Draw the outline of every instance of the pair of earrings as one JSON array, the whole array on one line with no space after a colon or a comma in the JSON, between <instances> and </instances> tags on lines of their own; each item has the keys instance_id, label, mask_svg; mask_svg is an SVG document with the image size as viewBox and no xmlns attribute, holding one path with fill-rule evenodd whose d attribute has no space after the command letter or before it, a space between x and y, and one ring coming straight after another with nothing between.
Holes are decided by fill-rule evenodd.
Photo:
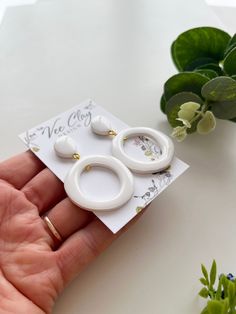
<instances>
[{"instance_id":1,"label":"pair of earrings","mask_svg":"<svg viewBox=\"0 0 236 314\"><path fill-rule=\"evenodd\" d=\"M134 183L133 176L130 170L136 173L143 174L153 173L161 171L167 168L170 164L174 155L174 145L170 138L161 132L150 128L142 127L128 128L122 131L117 134L113 129L109 120L102 116L95 116L91 122L91 129L95 134L109 136L113 136L112 145L112 156L92 155L81 158L78 152L76 143L71 137L67 136L58 137L54 145L55 152L58 156L64 158L72 158L77 160L67 175L64 182L65 191L73 203L87 210L96 211L112 210L120 207L130 200L134 191ZM119 178L121 185L119 193L113 199L102 201L97 201L89 200L83 193L79 184L79 179L83 171L92 166L98 166L107 168L113 171ZM124 140L130 137L136 137L138 136L145 136L151 139L160 147L161 155L159 159L154 161L149 162L139 161L127 155L124 150Z\"/></svg>"}]
</instances>

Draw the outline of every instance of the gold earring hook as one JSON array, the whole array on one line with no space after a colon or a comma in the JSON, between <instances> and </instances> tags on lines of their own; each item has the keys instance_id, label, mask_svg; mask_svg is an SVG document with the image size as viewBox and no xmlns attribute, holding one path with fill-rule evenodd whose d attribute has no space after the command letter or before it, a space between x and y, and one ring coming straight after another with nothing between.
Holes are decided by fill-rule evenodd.
<instances>
[{"instance_id":1,"label":"gold earring hook","mask_svg":"<svg viewBox=\"0 0 236 314\"><path fill-rule=\"evenodd\" d=\"M78 160L80 159L80 154L78 153L74 153L72 156L73 159ZM90 171L91 169L91 165L87 165L85 168L86 171Z\"/></svg>"},{"instance_id":2,"label":"gold earring hook","mask_svg":"<svg viewBox=\"0 0 236 314\"><path fill-rule=\"evenodd\" d=\"M116 136L118 133L117 132L113 130L109 130L108 132L108 136ZM124 141L128 139L127 137L124 137L123 141L124 139Z\"/></svg>"},{"instance_id":3,"label":"gold earring hook","mask_svg":"<svg viewBox=\"0 0 236 314\"><path fill-rule=\"evenodd\" d=\"M80 154L78 153L74 153L72 156L73 159L78 160L80 159Z\"/></svg>"},{"instance_id":4,"label":"gold earring hook","mask_svg":"<svg viewBox=\"0 0 236 314\"><path fill-rule=\"evenodd\" d=\"M116 136L117 134L117 132L113 130L109 130L108 133L109 136Z\"/></svg>"}]
</instances>

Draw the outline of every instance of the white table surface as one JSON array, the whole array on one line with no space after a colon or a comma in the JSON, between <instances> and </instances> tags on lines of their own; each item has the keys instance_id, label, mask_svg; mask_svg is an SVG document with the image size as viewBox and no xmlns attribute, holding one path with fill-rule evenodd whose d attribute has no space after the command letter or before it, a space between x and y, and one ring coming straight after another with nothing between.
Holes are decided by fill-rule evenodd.
<instances>
[{"instance_id":1,"label":"white table surface","mask_svg":"<svg viewBox=\"0 0 236 314\"><path fill-rule=\"evenodd\" d=\"M172 40L181 32L191 27L207 25L220 26L219 20L202 0L85 0L41 0L37 4L8 9L0 28L0 128L1 160L24 150L16 135L90 97L132 126L141 126L157 127L168 134L171 130L158 106L164 81L176 71L171 61L169 50ZM184 142L176 145L177 156L191 165L190 169L156 199L141 220L128 232L119 239L75 280L67 288L56 303L53 314L198 314L202 305L197 295L199 289L200 263L210 264L215 257L222 272L236 272L234 241L236 237L235 221L236 217L235 195L236 177L236 124L218 120L216 131L208 136L193 135Z\"/></svg>"}]
</instances>

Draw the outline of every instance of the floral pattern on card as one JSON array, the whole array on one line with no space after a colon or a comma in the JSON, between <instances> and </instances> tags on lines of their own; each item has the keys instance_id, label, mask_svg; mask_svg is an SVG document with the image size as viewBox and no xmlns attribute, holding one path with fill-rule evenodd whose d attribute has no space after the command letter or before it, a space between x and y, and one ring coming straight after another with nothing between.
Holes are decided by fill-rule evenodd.
<instances>
[{"instance_id":1,"label":"floral pattern on card","mask_svg":"<svg viewBox=\"0 0 236 314\"><path fill-rule=\"evenodd\" d=\"M161 152L160 148L157 146L145 136L138 136L140 137L136 137L133 142L134 144L135 145L141 148L145 155L147 157L151 160L154 161L160 158Z\"/></svg>"},{"instance_id":2,"label":"floral pattern on card","mask_svg":"<svg viewBox=\"0 0 236 314\"><path fill-rule=\"evenodd\" d=\"M165 170L153 175L153 177L150 182L150 184L146 190L142 195L134 195L133 198L138 199L142 201L142 203L136 207L136 212L138 213L139 212L151 202L158 194L172 182L172 177L173 177L170 171L169 170Z\"/></svg>"},{"instance_id":3,"label":"floral pattern on card","mask_svg":"<svg viewBox=\"0 0 236 314\"><path fill-rule=\"evenodd\" d=\"M35 132L31 133L28 131L26 131L24 139L25 143L28 149L29 148L31 150L36 153L37 152L40 150L40 147L35 141L37 137L37 134Z\"/></svg>"}]
</instances>

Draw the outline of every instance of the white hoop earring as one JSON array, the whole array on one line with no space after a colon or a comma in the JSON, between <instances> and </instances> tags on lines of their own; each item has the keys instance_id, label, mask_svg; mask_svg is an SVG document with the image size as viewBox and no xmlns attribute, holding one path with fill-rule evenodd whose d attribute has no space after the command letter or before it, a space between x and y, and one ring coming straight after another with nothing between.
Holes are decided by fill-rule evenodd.
<instances>
[{"instance_id":1,"label":"white hoop earring","mask_svg":"<svg viewBox=\"0 0 236 314\"><path fill-rule=\"evenodd\" d=\"M109 120L102 116L97 116L92 119L91 126L93 132L99 135L108 135L114 136L112 143L112 154L126 165L130 169L135 172L140 174L153 173L161 171L169 167L173 158L174 154L174 146L172 140L167 136L161 132L151 128L143 127L130 128L123 130L117 134L112 128L111 124ZM139 161L131 157L125 153L124 148L124 140L130 137L134 137L136 136L145 136L151 139L159 146L161 151L161 155L159 159L154 161L149 162Z\"/></svg>"},{"instance_id":2,"label":"white hoop earring","mask_svg":"<svg viewBox=\"0 0 236 314\"><path fill-rule=\"evenodd\" d=\"M64 185L66 193L73 203L87 210L94 211L102 211L113 210L123 205L131 199L134 189L134 182L132 174L127 167L125 167L123 163L114 157L110 156L92 155L81 158L77 151L77 146L74 140L68 136L62 136L57 139L54 145L55 152L59 157L66 158L72 158L77 160L65 178ZM93 201L84 195L79 183L80 177L84 170L89 170L91 166L100 166L112 170L119 178L121 186L119 193L113 199L102 201Z\"/></svg>"}]
</instances>

